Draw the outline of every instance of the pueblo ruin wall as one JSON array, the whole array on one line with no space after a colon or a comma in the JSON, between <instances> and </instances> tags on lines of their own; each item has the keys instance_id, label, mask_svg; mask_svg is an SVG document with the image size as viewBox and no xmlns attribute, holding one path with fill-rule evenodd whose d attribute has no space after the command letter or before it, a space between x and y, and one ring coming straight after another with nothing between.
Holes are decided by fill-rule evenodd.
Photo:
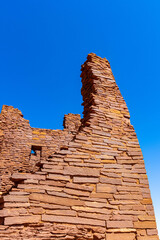
<instances>
[{"instance_id":1,"label":"pueblo ruin wall","mask_svg":"<svg viewBox=\"0 0 160 240\"><path fill-rule=\"evenodd\" d=\"M158 240L155 217L142 153L133 127L130 122L130 117L128 109L113 76L109 62L91 53L82 67L82 91L84 111L82 120L79 115L69 114L64 116L64 130L54 130L31 128L28 120L24 119L20 111L10 106L3 106L0 116L0 176L1 180L0 209L0 238L5 240L14 239L39 239L47 240L51 239L64 240Z\"/></svg>"}]
</instances>

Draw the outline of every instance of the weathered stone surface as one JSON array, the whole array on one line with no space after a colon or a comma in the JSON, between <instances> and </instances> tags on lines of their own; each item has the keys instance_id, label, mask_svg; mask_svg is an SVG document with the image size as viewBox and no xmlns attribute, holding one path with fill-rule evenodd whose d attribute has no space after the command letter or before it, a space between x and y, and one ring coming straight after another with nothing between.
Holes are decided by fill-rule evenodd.
<instances>
[{"instance_id":1,"label":"weathered stone surface","mask_svg":"<svg viewBox=\"0 0 160 240\"><path fill-rule=\"evenodd\" d=\"M150 199L144 199L140 202L143 204L147 205L150 204L148 205L152 204L152 199L148 198Z\"/></svg>"},{"instance_id":2,"label":"weathered stone surface","mask_svg":"<svg viewBox=\"0 0 160 240\"><path fill-rule=\"evenodd\" d=\"M59 209L61 210L46 210L46 214L52 215L56 215L71 216L76 216L76 211L70 210L65 210Z\"/></svg>"},{"instance_id":3,"label":"weathered stone surface","mask_svg":"<svg viewBox=\"0 0 160 240\"><path fill-rule=\"evenodd\" d=\"M137 240L159 240L159 237L156 235L152 236L139 236L138 235Z\"/></svg>"},{"instance_id":4,"label":"weathered stone surface","mask_svg":"<svg viewBox=\"0 0 160 240\"><path fill-rule=\"evenodd\" d=\"M17 196L13 195L15 196L11 195L7 195L9 196L4 196L4 201L7 202L28 202L29 198L24 196Z\"/></svg>"},{"instance_id":5,"label":"weathered stone surface","mask_svg":"<svg viewBox=\"0 0 160 240\"><path fill-rule=\"evenodd\" d=\"M111 198L114 196L111 194L105 193L101 192L103 193L99 192L97 193L91 193L90 197L93 198L101 198L108 199L106 198Z\"/></svg>"},{"instance_id":6,"label":"weathered stone surface","mask_svg":"<svg viewBox=\"0 0 160 240\"><path fill-rule=\"evenodd\" d=\"M114 185L106 184L97 184L97 192L100 193L116 193L116 191L117 191L115 186Z\"/></svg>"},{"instance_id":7,"label":"weathered stone surface","mask_svg":"<svg viewBox=\"0 0 160 240\"><path fill-rule=\"evenodd\" d=\"M6 208L13 208L26 207L30 207L30 203L26 202L25 203L21 202L23 203L19 202L14 202L16 203L8 202L10 203L6 202L4 204L5 209Z\"/></svg>"},{"instance_id":8,"label":"weathered stone surface","mask_svg":"<svg viewBox=\"0 0 160 240\"><path fill-rule=\"evenodd\" d=\"M70 206L77 205L79 206L84 205L84 202L80 200L76 199L68 199L61 197L52 196L45 194L35 194L37 193L33 194L35 193L32 194L28 197L32 200L37 201L35 200L42 202L52 203L60 205Z\"/></svg>"},{"instance_id":9,"label":"weathered stone surface","mask_svg":"<svg viewBox=\"0 0 160 240\"><path fill-rule=\"evenodd\" d=\"M34 215L30 216L26 216L12 217L6 217L5 220L4 224L7 225L23 224L30 223L36 223L40 222L41 218L41 216L39 215Z\"/></svg>"},{"instance_id":10,"label":"weathered stone surface","mask_svg":"<svg viewBox=\"0 0 160 240\"><path fill-rule=\"evenodd\" d=\"M142 222L136 222L134 223L134 227L138 229L140 228L141 229L149 229L156 228L156 224L154 220L154 222L152 221L144 221Z\"/></svg>"},{"instance_id":11,"label":"weathered stone surface","mask_svg":"<svg viewBox=\"0 0 160 240\"><path fill-rule=\"evenodd\" d=\"M121 185L122 183L121 179L117 179L105 177L100 177L100 182L102 183L106 183L116 185Z\"/></svg>"},{"instance_id":12,"label":"weathered stone surface","mask_svg":"<svg viewBox=\"0 0 160 240\"><path fill-rule=\"evenodd\" d=\"M17 181L27 179L41 180L45 180L45 176L36 174L22 173L14 173L11 177L11 178L13 181Z\"/></svg>"},{"instance_id":13,"label":"weathered stone surface","mask_svg":"<svg viewBox=\"0 0 160 240\"><path fill-rule=\"evenodd\" d=\"M82 185L70 183L68 183L67 182L66 187L78 190L80 190L92 192L94 188L91 186Z\"/></svg>"},{"instance_id":14,"label":"weathered stone surface","mask_svg":"<svg viewBox=\"0 0 160 240\"><path fill-rule=\"evenodd\" d=\"M83 196L89 197L90 193L88 192L78 190L70 189L65 189L64 192L72 195Z\"/></svg>"},{"instance_id":15,"label":"weathered stone surface","mask_svg":"<svg viewBox=\"0 0 160 240\"><path fill-rule=\"evenodd\" d=\"M90 218L104 220L109 220L109 215L101 214L100 214L96 213L98 214L92 213L81 212L79 213L78 214L79 217L84 217L88 219Z\"/></svg>"},{"instance_id":16,"label":"weathered stone surface","mask_svg":"<svg viewBox=\"0 0 160 240\"><path fill-rule=\"evenodd\" d=\"M138 216L138 219L141 221L155 221L155 216L141 215L143 216Z\"/></svg>"},{"instance_id":17,"label":"weathered stone surface","mask_svg":"<svg viewBox=\"0 0 160 240\"><path fill-rule=\"evenodd\" d=\"M74 167L68 166L70 167L65 166L67 167L64 167L64 174L66 175L81 176L85 176L89 177L87 176L94 177L92 176L96 177L96 176L98 177L100 172L98 171L100 170L88 168L87 167L83 168L79 167Z\"/></svg>"},{"instance_id":18,"label":"weathered stone surface","mask_svg":"<svg viewBox=\"0 0 160 240\"><path fill-rule=\"evenodd\" d=\"M157 229L147 229L147 235L152 236L153 235L157 235L158 233Z\"/></svg>"},{"instance_id":19,"label":"weathered stone surface","mask_svg":"<svg viewBox=\"0 0 160 240\"><path fill-rule=\"evenodd\" d=\"M107 221L107 228L133 228L133 222L131 221Z\"/></svg>"},{"instance_id":20,"label":"weathered stone surface","mask_svg":"<svg viewBox=\"0 0 160 240\"><path fill-rule=\"evenodd\" d=\"M73 182L76 183L98 183L99 181L99 179L98 178L90 177L73 177Z\"/></svg>"},{"instance_id":21,"label":"weathered stone surface","mask_svg":"<svg viewBox=\"0 0 160 240\"><path fill-rule=\"evenodd\" d=\"M107 234L106 236L106 240L135 240L135 234L133 233L114 233L112 234Z\"/></svg>"},{"instance_id":22,"label":"weathered stone surface","mask_svg":"<svg viewBox=\"0 0 160 240\"><path fill-rule=\"evenodd\" d=\"M86 206L96 208L103 208L107 207L107 202L102 203L98 202L95 201L95 202L86 201L85 204Z\"/></svg>"},{"instance_id":23,"label":"weathered stone surface","mask_svg":"<svg viewBox=\"0 0 160 240\"><path fill-rule=\"evenodd\" d=\"M69 176L65 176L58 174L60 175L56 174L49 174L47 177L47 179L51 179L61 181L70 181L70 177Z\"/></svg>"},{"instance_id":24,"label":"weathered stone surface","mask_svg":"<svg viewBox=\"0 0 160 240\"><path fill-rule=\"evenodd\" d=\"M90 207L85 207L73 206L72 209L78 211L82 212L95 213L102 213L108 215L106 214L110 215L111 214L111 210L110 210L103 208L102 209Z\"/></svg>"},{"instance_id":25,"label":"weathered stone surface","mask_svg":"<svg viewBox=\"0 0 160 240\"><path fill-rule=\"evenodd\" d=\"M69 223L76 224L91 225L96 226L100 226L104 227L105 225L105 221L91 219L76 217L68 217L60 216L46 215L42 215L42 221L52 222Z\"/></svg>"},{"instance_id":26,"label":"weathered stone surface","mask_svg":"<svg viewBox=\"0 0 160 240\"><path fill-rule=\"evenodd\" d=\"M142 199L142 195L133 194L131 195L125 194L123 195L114 195L114 198L117 199L123 200L124 199L125 200L130 199L131 200L133 199L138 200L136 199L141 200Z\"/></svg>"},{"instance_id":27,"label":"weathered stone surface","mask_svg":"<svg viewBox=\"0 0 160 240\"><path fill-rule=\"evenodd\" d=\"M20 208L16 208L6 209L5 208L2 210L0 210L0 217L6 217L13 216L17 216L21 214L21 215L24 214L24 215L27 214L27 209L23 208L22 208L18 207Z\"/></svg>"},{"instance_id":28,"label":"weathered stone surface","mask_svg":"<svg viewBox=\"0 0 160 240\"><path fill-rule=\"evenodd\" d=\"M9 106L3 106L0 116L0 176L1 180L0 201L0 239L4 240L17 239L29 239L84 240L137 240L158 239L154 212L143 158L134 128L130 123L130 116L125 102L117 86L108 61L93 54L89 54L86 61L82 66L82 91L84 111L82 120L78 114L69 114L64 116L64 130L56 130L31 128L28 121L24 119L20 111Z\"/></svg>"}]
</instances>

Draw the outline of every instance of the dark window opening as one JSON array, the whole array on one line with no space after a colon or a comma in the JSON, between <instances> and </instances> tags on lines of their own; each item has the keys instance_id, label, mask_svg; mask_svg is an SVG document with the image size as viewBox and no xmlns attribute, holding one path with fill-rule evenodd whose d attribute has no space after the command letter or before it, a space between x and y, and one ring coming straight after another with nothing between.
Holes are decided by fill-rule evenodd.
<instances>
[{"instance_id":1,"label":"dark window opening","mask_svg":"<svg viewBox=\"0 0 160 240\"><path fill-rule=\"evenodd\" d=\"M40 156L41 156L42 151L42 147L40 146L38 146L32 145L31 150L31 155Z\"/></svg>"}]
</instances>

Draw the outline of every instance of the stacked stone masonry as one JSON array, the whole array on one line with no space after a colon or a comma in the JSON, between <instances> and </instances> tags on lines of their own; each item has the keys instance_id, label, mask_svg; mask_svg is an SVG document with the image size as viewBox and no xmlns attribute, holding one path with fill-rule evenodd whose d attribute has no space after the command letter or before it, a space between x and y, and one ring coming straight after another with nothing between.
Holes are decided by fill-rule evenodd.
<instances>
[{"instance_id":1,"label":"stacked stone masonry","mask_svg":"<svg viewBox=\"0 0 160 240\"><path fill-rule=\"evenodd\" d=\"M114 79L109 62L91 53L82 67L82 91L84 111L82 121L79 115L69 114L64 117L64 130L52 130L31 128L28 121L24 119L20 111L9 106L3 106L0 118L0 169L1 173L0 224L0 239L28 239L47 240L51 239L64 240L158 240L155 217L142 153L133 127L130 123L130 116L125 102Z\"/></svg>"}]
</instances>

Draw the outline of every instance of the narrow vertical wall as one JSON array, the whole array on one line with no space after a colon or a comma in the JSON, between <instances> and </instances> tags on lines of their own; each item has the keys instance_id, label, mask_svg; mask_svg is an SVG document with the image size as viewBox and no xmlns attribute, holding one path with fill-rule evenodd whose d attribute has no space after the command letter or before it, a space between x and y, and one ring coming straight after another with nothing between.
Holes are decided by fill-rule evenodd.
<instances>
[{"instance_id":1,"label":"narrow vertical wall","mask_svg":"<svg viewBox=\"0 0 160 240\"><path fill-rule=\"evenodd\" d=\"M24 119L22 114L19 110L12 107L13 106L8 106L4 105L1 112L0 117L0 122L1 136L3 137L1 142L0 163L0 174L2 179L1 182L1 191L6 191L10 189L13 183L9 180L14 171L22 171L29 168L29 157L31 150L30 144L32 137L32 132L31 128L29 124L29 121Z\"/></svg>"}]
</instances>

